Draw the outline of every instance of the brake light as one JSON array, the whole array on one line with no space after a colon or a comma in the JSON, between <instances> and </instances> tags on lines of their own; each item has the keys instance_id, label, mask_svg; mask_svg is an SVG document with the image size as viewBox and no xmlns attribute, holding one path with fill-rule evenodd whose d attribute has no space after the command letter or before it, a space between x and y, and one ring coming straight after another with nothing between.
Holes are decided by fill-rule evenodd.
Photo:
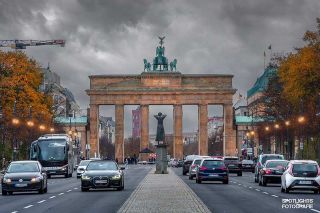
<instances>
[{"instance_id":1,"label":"brake light","mask_svg":"<svg viewBox=\"0 0 320 213\"><path fill-rule=\"evenodd\" d=\"M218 168L222 170L224 171L227 171L227 168L224 166Z\"/></svg>"},{"instance_id":2,"label":"brake light","mask_svg":"<svg viewBox=\"0 0 320 213\"><path fill-rule=\"evenodd\" d=\"M292 171L292 167L289 167L288 172L291 176L294 176Z\"/></svg>"},{"instance_id":3,"label":"brake light","mask_svg":"<svg viewBox=\"0 0 320 213\"><path fill-rule=\"evenodd\" d=\"M271 174L273 172L269 169L268 168L265 172L267 173L265 174Z\"/></svg>"},{"instance_id":4,"label":"brake light","mask_svg":"<svg viewBox=\"0 0 320 213\"><path fill-rule=\"evenodd\" d=\"M203 171L208 169L204 166L200 166L199 170L202 171Z\"/></svg>"},{"instance_id":5,"label":"brake light","mask_svg":"<svg viewBox=\"0 0 320 213\"><path fill-rule=\"evenodd\" d=\"M192 166L191 164L191 167L192 169L196 167L197 166L193 164Z\"/></svg>"},{"instance_id":6,"label":"brake light","mask_svg":"<svg viewBox=\"0 0 320 213\"><path fill-rule=\"evenodd\" d=\"M259 161L257 164L258 167L261 167L261 163Z\"/></svg>"},{"instance_id":7,"label":"brake light","mask_svg":"<svg viewBox=\"0 0 320 213\"><path fill-rule=\"evenodd\" d=\"M320 167L318 165L318 172L317 176L320 176Z\"/></svg>"}]
</instances>

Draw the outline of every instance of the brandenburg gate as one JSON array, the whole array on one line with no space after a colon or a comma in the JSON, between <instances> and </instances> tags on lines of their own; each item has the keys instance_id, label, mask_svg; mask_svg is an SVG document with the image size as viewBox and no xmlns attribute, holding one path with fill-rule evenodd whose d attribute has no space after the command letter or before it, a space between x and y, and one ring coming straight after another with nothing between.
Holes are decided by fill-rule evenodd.
<instances>
[{"instance_id":1,"label":"brandenburg gate","mask_svg":"<svg viewBox=\"0 0 320 213\"><path fill-rule=\"evenodd\" d=\"M99 152L98 123L99 125L99 105L115 105L115 157L122 163L124 156L124 105L140 105L141 121L141 127L140 150L147 148L149 145L149 105L173 105L173 127L174 135L173 148L174 158L183 159L183 139L182 128L183 124L182 120L183 114L182 105L198 105L198 154L203 155L208 155L208 105L223 105L224 123L223 155L236 155L236 136L233 127L233 111L232 98L236 91L232 86L232 81L233 75L211 74L182 74L176 70L176 59L169 63L164 54L163 38L160 37L160 45L156 50L156 56L153 61L153 66L144 58L145 70L139 75L95 75L89 76L90 82L90 89L86 91L90 98L90 153L92 157Z\"/></svg>"}]
</instances>

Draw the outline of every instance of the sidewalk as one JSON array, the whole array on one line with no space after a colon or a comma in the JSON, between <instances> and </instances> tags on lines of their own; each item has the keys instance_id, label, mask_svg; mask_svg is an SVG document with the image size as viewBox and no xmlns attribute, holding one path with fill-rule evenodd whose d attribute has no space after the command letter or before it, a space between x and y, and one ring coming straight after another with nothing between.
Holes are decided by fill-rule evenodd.
<instances>
[{"instance_id":1,"label":"sidewalk","mask_svg":"<svg viewBox=\"0 0 320 213\"><path fill-rule=\"evenodd\" d=\"M154 212L175 212L206 213L210 211L206 206L192 190L168 167L169 174L154 174L156 168L153 168L142 181L131 195L119 210L118 213L139 212L145 213Z\"/></svg>"}]
</instances>

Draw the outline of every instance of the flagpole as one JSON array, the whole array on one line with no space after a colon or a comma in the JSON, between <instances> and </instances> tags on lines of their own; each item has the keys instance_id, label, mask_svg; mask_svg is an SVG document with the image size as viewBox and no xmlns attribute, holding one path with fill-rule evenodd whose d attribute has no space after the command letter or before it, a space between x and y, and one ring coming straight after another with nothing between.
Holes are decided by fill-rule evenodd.
<instances>
[{"instance_id":1,"label":"flagpole","mask_svg":"<svg viewBox=\"0 0 320 213\"><path fill-rule=\"evenodd\" d=\"M265 64L266 56L266 52L264 50L264 71L265 69Z\"/></svg>"}]
</instances>

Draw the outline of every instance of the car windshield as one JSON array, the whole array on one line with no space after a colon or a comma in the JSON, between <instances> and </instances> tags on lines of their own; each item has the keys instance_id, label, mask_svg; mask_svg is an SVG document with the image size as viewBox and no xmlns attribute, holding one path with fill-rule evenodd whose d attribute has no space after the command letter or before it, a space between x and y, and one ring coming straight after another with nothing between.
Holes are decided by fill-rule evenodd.
<instances>
[{"instance_id":1,"label":"car windshield","mask_svg":"<svg viewBox=\"0 0 320 213\"><path fill-rule=\"evenodd\" d=\"M317 165L315 164L305 163L303 164L293 164L293 168L292 170L294 173L299 172L297 173L306 172L315 172L316 174L317 170Z\"/></svg>"},{"instance_id":2,"label":"car windshield","mask_svg":"<svg viewBox=\"0 0 320 213\"><path fill-rule=\"evenodd\" d=\"M91 162L88 160L82 160L79 165L80 166L86 166Z\"/></svg>"},{"instance_id":3,"label":"car windshield","mask_svg":"<svg viewBox=\"0 0 320 213\"><path fill-rule=\"evenodd\" d=\"M242 163L245 164L253 164L253 161L251 160L243 160Z\"/></svg>"},{"instance_id":4,"label":"car windshield","mask_svg":"<svg viewBox=\"0 0 320 213\"><path fill-rule=\"evenodd\" d=\"M266 166L268 168L281 168L279 167L284 168L287 166L288 162L286 161L270 161L272 162L268 162Z\"/></svg>"},{"instance_id":5,"label":"car windshield","mask_svg":"<svg viewBox=\"0 0 320 213\"><path fill-rule=\"evenodd\" d=\"M11 163L7 171L9 173L16 173L33 172L39 172L39 168L37 164L38 163Z\"/></svg>"},{"instance_id":6,"label":"car windshield","mask_svg":"<svg viewBox=\"0 0 320 213\"><path fill-rule=\"evenodd\" d=\"M209 160L205 160L202 165L203 166L207 167L208 168L215 168L223 166L225 164L221 161Z\"/></svg>"},{"instance_id":7,"label":"car windshield","mask_svg":"<svg viewBox=\"0 0 320 213\"><path fill-rule=\"evenodd\" d=\"M67 156L66 145L67 145L66 140L62 139L62 140L51 139L49 140L39 140L38 143L40 152L39 154L39 158L40 160L49 161L59 161L63 160L68 157Z\"/></svg>"},{"instance_id":8,"label":"car windshield","mask_svg":"<svg viewBox=\"0 0 320 213\"><path fill-rule=\"evenodd\" d=\"M224 158L225 161L237 161L239 159L237 158Z\"/></svg>"},{"instance_id":9,"label":"car windshield","mask_svg":"<svg viewBox=\"0 0 320 213\"><path fill-rule=\"evenodd\" d=\"M194 163L195 165L199 165L201 163L201 159L197 160L195 160Z\"/></svg>"},{"instance_id":10,"label":"car windshield","mask_svg":"<svg viewBox=\"0 0 320 213\"><path fill-rule=\"evenodd\" d=\"M111 161L93 161L88 164L87 169L88 171L93 170L117 170L117 167L115 163Z\"/></svg>"},{"instance_id":11,"label":"car windshield","mask_svg":"<svg viewBox=\"0 0 320 213\"><path fill-rule=\"evenodd\" d=\"M281 155L270 155L268 156L263 156L262 159L261 163L264 164L266 164L264 163L268 160L272 160L275 159L283 160L285 158Z\"/></svg>"}]
</instances>

